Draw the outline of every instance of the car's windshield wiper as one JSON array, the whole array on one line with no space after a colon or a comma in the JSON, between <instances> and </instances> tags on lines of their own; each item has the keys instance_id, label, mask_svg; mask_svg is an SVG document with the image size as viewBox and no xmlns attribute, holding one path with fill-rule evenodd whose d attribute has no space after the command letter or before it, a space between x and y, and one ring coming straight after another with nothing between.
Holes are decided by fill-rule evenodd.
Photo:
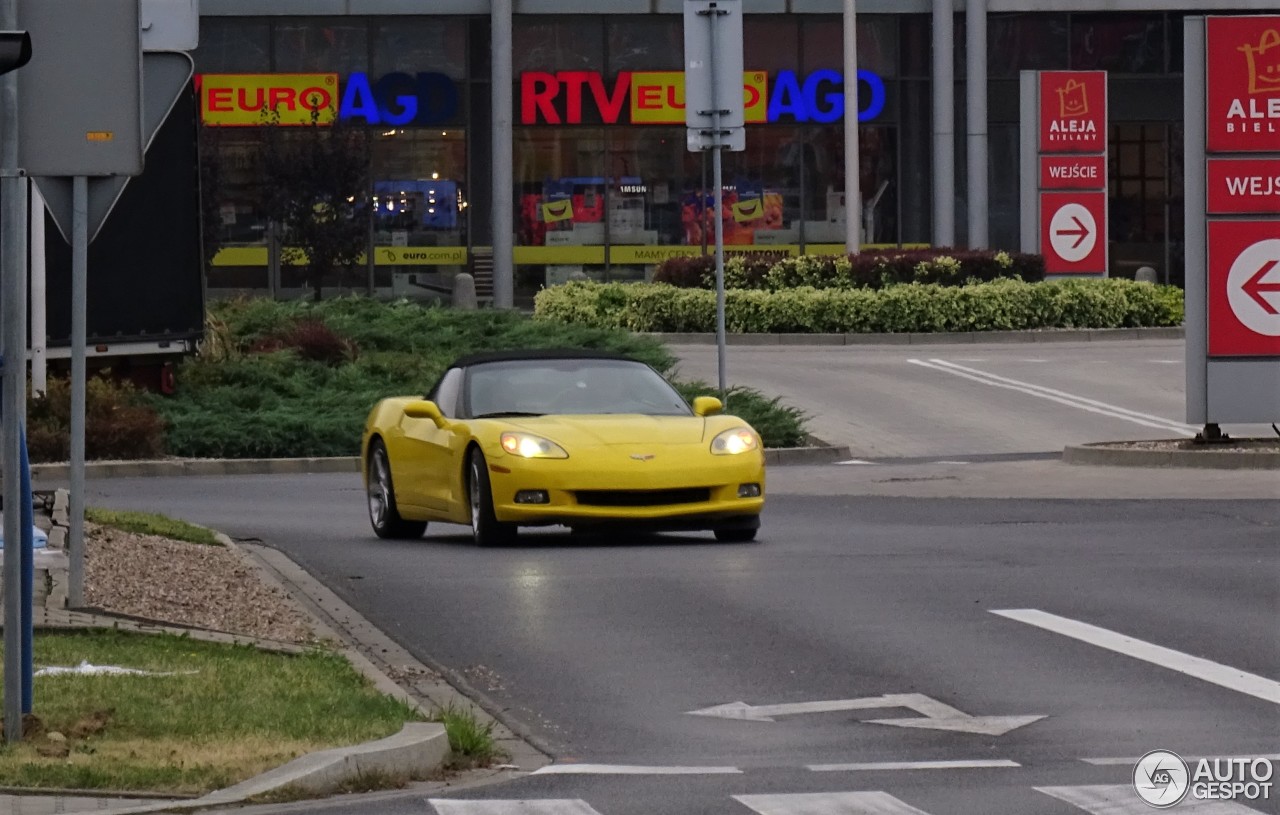
<instances>
[{"instance_id":1,"label":"car's windshield wiper","mask_svg":"<svg viewBox=\"0 0 1280 815\"><path fill-rule=\"evenodd\" d=\"M473 417L475 419L496 418L505 417L535 417L544 415L545 414L534 412L510 411L499 411L480 414Z\"/></svg>"}]
</instances>

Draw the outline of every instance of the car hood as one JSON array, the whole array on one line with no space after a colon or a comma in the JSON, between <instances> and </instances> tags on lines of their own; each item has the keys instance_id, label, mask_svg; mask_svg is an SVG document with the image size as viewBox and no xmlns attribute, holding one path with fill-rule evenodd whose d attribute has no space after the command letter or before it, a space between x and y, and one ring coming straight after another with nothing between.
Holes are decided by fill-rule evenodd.
<instances>
[{"instance_id":1,"label":"car hood","mask_svg":"<svg viewBox=\"0 0 1280 815\"><path fill-rule=\"evenodd\" d=\"M653 416L638 414L611 414L607 415L554 415L535 417L514 417L504 420L488 420L499 422L513 430L521 430L545 437L565 447L621 445L638 443L672 445L701 443L704 439L706 420L698 416Z\"/></svg>"}]
</instances>

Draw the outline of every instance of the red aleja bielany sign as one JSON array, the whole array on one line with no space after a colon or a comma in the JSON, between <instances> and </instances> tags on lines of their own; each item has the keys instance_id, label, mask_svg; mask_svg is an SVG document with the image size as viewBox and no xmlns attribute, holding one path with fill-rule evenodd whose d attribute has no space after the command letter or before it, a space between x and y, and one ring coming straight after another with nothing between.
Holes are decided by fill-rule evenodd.
<instances>
[{"instance_id":1,"label":"red aleja bielany sign","mask_svg":"<svg viewBox=\"0 0 1280 815\"><path fill-rule=\"evenodd\" d=\"M1280 23L1276 17L1209 17L1207 21L1207 50L1210 57L1206 65L1207 148L1209 152L1273 152L1280 148Z\"/></svg>"},{"instance_id":2,"label":"red aleja bielany sign","mask_svg":"<svg viewBox=\"0 0 1280 815\"><path fill-rule=\"evenodd\" d=\"M1040 73L1040 153L1106 153L1107 144L1106 71L1046 71Z\"/></svg>"}]
</instances>

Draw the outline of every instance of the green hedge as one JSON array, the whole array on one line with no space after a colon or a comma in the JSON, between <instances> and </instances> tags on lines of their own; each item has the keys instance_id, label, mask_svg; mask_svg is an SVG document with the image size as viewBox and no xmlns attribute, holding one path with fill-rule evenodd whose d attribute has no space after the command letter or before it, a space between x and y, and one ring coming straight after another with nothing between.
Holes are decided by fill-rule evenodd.
<instances>
[{"instance_id":1,"label":"green hedge","mask_svg":"<svg viewBox=\"0 0 1280 815\"><path fill-rule=\"evenodd\" d=\"M1183 317L1182 290L1118 279L1032 283L1010 280L955 286L913 283L880 289L819 289L803 287L780 291L728 290L726 297L726 328L733 333L916 333L1065 328L1103 328L1180 325ZM715 295L708 290L680 288L665 284L574 282L542 290L535 299L536 318L574 325L654 332L710 332L715 327Z\"/></svg>"},{"instance_id":2,"label":"green hedge","mask_svg":"<svg viewBox=\"0 0 1280 815\"><path fill-rule=\"evenodd\" d=\"M803 286L825 289L879 289L906 283L919 283L955 286L1005 279L1019 279L1030 282L1042 281L1045 276L1044 258L1040 255L981 250L913 249L862 253L855 255L805 255L790 257L775 253L759 253L729 257L725 264L726 287L775 291ZM668 259L656 269L653 281L685 288L714 288L715 258L710 255Z\"/></svg>"}]
</instances>

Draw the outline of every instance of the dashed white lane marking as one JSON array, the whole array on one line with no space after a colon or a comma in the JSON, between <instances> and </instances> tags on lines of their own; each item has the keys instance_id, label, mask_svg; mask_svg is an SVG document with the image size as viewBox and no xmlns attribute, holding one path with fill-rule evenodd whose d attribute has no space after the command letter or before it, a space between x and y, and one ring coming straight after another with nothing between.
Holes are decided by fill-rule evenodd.
<instances>
[{"instance_id":1,"label":"dashed white lane marking","mask_svg":"<svg viewBox=\"0 0 1280 815\"><path fill-rule=\"evenodd\" d=\"M741 774L742 770L736 767L722 766L664 766L585 764L550 764L529 774L563 774L632 775L716 775Z\"/></svg>"},{"instance_id":2,"label":"dashed white lane marking","mask_svg":"<svg viewBox=\"0 0 1280 815\"><path fill-rule=\"evenodd\" d=\"M585 802L579 799L504 800L463 801L453 800L429 799L428 804L434 808L438 815L600 815L600 813Z\"/></svg>"},{"instance_id":3,"label":"dashed white lane marking","mask_svg":"<svg viewBox=\"0 0 1280 815\"><path fill-rule=\"evenodd\" d=\"M733 798L761 815L929 815L921 810L915 808L884 792L876 791L861 792L842 792L787 794L734 795Z\"/></svg>"},{"instance_id":4,"label":"dashed white lane marking","mask_svg":"<svg viewBox=\"0 0 1280 815\"><path fill-rule=\"evenodd\" d=\"M818 765L808 765L807 769L814 772L896 771L901 770L1006 768L1018 768L1020 764L1011 760L1003 759L999 760L955 760L896 762L874 762Z\"/></svg>"},{"instance_id":5,"label":"dashed white lane marking","mask_svg":"<svg viewBox=\"0 0 1280 815\"><path fill-rule=\"evenodd\" d=\"M1143 413L1059 390L1001 376L938 359L925 360L909 359L908 363L942 372L990 386L1022 393L1088 412L1126 421L1147 427L1173 432L1190 437L1195 435L1196 431L1188 426L1161 417Z\"/></svg>"},{"instance_id":6,"label":"dashed white lane marking","mask_svg":"<svg viewBox=\"0 0 1280 815\"><path fill-rule=\"evenodd\" d=\"M1137 764L1141 757L1136 756L1132 757L1115 757L1085 758L1079 759L1085 763L1096 766L1128 765L1132 766ZM1184 754L1180 756L1187 762L1197 761L1201 758L1226 760L1237 759L1261 759L1269 761L1280 761L1280 754L1244 755L1229 756L1225 755L1213 756L1192 756Z\"/></svg>"},{"instance_id":7,"label":"dashed white lane marking","mask_svg":"<svg viewBox=\"0 0 1280 815\"><path fill-rule=\"evenodd\" d=\"M859 459L851 459L835 462L839 465L875 465L876 462Z\"/></svg>"},{"instance_id":8,"label":"dashed white lane marking","mask_svg":"<svg viewBox=\"0 0 1280 815\"><path fill-rule=\"evenodd\" d=\"M1097 786L1055 787L1035 787L1037 791L1065 802L1094 815L1149 815L1155 810L1136 795L1132 785L1101 785ZM1189 796L1176 806L1176 812L1192 812L1196 815L1257 815L1257 810L1232 802L1199 800Z\"/></svg>"},{"instance_id":9,"label":"dashed white lane marking","mask_svg":"<svg viewBox=\"0 0 1280 815\"><path fill-rule=\"evenodd\" d=\"M1276 704L1280 704L1280 683L1270 679L1095 626L1035 609L1018 609L1014 610L992 610L991 613L1041 628L1176 671L1195 678Z\"/></svg>"}]
</instances>

